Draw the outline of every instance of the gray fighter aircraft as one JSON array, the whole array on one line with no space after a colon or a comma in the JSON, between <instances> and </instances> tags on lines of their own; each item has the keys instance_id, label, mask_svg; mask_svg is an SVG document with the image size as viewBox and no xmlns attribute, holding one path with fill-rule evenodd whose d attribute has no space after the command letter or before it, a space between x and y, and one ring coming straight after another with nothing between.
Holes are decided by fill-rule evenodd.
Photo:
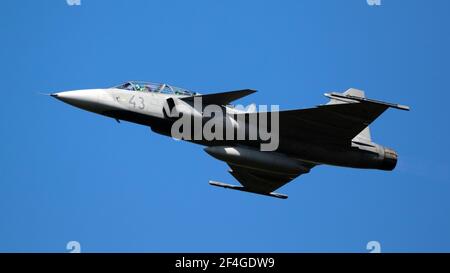
<instances>
[{"instance_id":1,"label":"gray fighter aircraft","mask_svg":"<svg viewBox=\"0 0 450 273\"><path fill-rule=\"evenodd\" d=\"M397 153L391 149L372 142L368 126L389 107L409 111L408 106L379 101L366 98L362 90L350 89L342 93L333 92L324 94L331 100L326 104L306 109L276 111L279 123L279 144L275 151L262 151L257 147L264 141L259 135L256 139L248 137L251 132L249 128L258 127L257 118L263 113L273 116L274 112L256 112L254 106L242 111L229 103L256 91L249 89L203 95L170 85L132 81L112 88L69 91L50 94L52 97L79 108L113 118L118 121L122 120L148 126L155 132L167 136L173 136L173 126L181 116L200 118L202 126L213 119L220 118L224 124L232 124L233 130L244 128L245 138L219 138L210 140L192 137L188 141L206 146L205 151L212 156L227 163L230 168L229 172L239 181L242 186L232 185L210 180L211 185L285 199L288 196L274 191L299 176L307 173L314 167L321 164L357 168L387 170L393 170L397 162ZM206 116L204 111L208 105L216 105L227 113L222 116ZM195 106L196 99L201 99L202 103L200 108Z\"/></svg>"}]
</instances>

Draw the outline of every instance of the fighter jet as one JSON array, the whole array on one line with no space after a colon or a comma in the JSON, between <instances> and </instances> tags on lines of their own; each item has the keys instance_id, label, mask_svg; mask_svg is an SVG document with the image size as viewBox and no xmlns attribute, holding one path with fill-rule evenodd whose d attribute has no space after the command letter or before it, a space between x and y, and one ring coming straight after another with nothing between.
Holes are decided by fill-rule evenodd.
<instances>
[{"instance_id":1,"label":"fighter jet","mask_svg":"<svg viewBox=\"0 0 450 273\"><path fill-rule=\"evenodd\" d=\"M233 185L215 181L209 181L210 185L284 199L288 196L274 191L301 175L306 174L314 167L322 164L363 169L393 170L397 163L397 154L394 150L372 142L369 125L386 110L390 108L409 110L408 106L384 102L366 98L363 91L351 88L342 93L334 92L324 94L330 99L328 103L312 108L292 110L256 111L255 105L239 109L230 103L257 91L249 89L209 94L204 95L166 84L131 81L111 88L68 91L50 94L54 98L79 108L115 119L117 122L126 121L150 127L156 133L173 137L175 125L183 118L188 121L193 119L200 120L200 128L213 120L215 125L231 126L233 131L230 137L220 137L212 139L192 136L199 132L195 128L195 123L185 123L177 129L181 132L190 131L191 138L184 138L184 140L205 146L204 150L211 156L228 164L230 168L229 172L241 185ZM259 118L264 115L277 116L276 125L265 125L267 130L271 128L277 129L278 144L274 150L264 152L260 146L268 141L258 133L263 125ZM223 115L211 115L206 113L209 105L225 111ZM257 136L251 138L252 128L256 128ZM239 131L242 138L236 137ZM200 99L201 105L195 105Z\"/></svg>"}]
</instances>

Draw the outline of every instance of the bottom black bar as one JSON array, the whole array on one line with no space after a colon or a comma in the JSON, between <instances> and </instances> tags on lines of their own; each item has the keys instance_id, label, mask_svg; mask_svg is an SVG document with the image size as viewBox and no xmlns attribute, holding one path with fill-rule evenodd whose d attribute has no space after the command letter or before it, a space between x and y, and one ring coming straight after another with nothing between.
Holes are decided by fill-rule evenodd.
<instances>
[{"instance_id":1,"label":"bottom black bar","mask_svg":"<svg viewBox=\"0 0 450 273\"><path fill-rule=\"evenodd\" d=\"M336 254L316 254L244 253L213 253L215 254L205 253L190 254L186 253L146 254L92 254L88 253L76 254L0 254L0 261L3 268L19 269L26 267L35 271L40 269L45 270L51 269L62 270L90 270L94 269L107 270L123 270L136 269L147 272L186 272L291 272L304 271L304 269L329 269L333 270L342 269L355 269L359 271L368 269L375 270L392 270L392 268L409 269L416 269L420 266L438 266L442 264L443 269L450 259L450 254Z\"/></svg>"}]
</instances>

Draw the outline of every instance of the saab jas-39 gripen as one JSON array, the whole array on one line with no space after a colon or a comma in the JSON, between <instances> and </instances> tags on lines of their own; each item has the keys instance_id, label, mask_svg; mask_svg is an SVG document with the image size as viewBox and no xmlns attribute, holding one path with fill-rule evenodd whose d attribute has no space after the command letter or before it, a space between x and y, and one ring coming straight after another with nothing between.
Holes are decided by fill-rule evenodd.
<instances>
[{"instance_id":1,"label":"saab jas-39 gripen","mask_svg":"<svg viewBox=\"0 0 450 273\"><path fill-rule=\"evenodd\" d=\"M213 157L227 163L230 168L229 172L240 182L241 186L209 181L211 185L285 199L288 196L274 191L299 176L307 173L314 167L321 164L357 168L385 170L393 170L397 163L397 154L394 150L375 143L371 139L369 125L388 108L409 110L408 106L384 102L366 98L363 91L352 88L342 93L333 92L325 94L330 100L327 104L308 109L259 111L254 104L246 108L240 108L229 103L255 92L249 89L203 95L166 84L131 81L112 88L79 90L54 93L50 96L76 107L115 119L149 126L154 132L206 146L205 151ZM214 137L203 136L207 126ZM261 149L263 144L272 145L272 149ZM225 133L219 130L226 127ZM174 136L177 132L182 135ZM221 109L223 114L217 113Z\"/></svg>"}]
</instances>

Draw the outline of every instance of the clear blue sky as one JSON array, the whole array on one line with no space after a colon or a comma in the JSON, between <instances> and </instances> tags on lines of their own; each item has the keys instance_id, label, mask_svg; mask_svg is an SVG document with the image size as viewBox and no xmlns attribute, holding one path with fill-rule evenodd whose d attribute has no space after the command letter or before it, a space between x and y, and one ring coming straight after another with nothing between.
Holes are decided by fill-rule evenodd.
<instances>
[{"instance_id":1,"label":"clear blue sky","mask_svg":"<svg viewBox=\"0 0 450 273\"><path fill-rule=\"evenodd\" d=\"M177 252L182 251L299 252L332 251L366 252L367 241L378 240L384 252L411 251L450 251L450 195L449 122L450 2L445 0L383 0L380 7L368 6L365 0L253 1L228 0L224 1L109 1L81 0L81 6L68 6L65 0L6 0L0 4L0 69L2 102L0 109L0 251L65 252L68 240L80 241L83 252L112 251ZM350 87L363 89L370 97L410 105L412 112L389 110L372 125L374 141L395 148L400 155L398 167L392 172L319 166L278 191L290 195L287 201L217 188L208 185L208 179L234 183L225 164L210 157L198 146L154 134L148 128L128 123L117 124L114 120L79 110L37 93L112 86L130 79L165 82L203 93L248 88L258 89L257 93L238 102L246 103L279 104L282 109L304 108L327 102L323 92L345 90Z\"/></svg>"}]
</instances>

